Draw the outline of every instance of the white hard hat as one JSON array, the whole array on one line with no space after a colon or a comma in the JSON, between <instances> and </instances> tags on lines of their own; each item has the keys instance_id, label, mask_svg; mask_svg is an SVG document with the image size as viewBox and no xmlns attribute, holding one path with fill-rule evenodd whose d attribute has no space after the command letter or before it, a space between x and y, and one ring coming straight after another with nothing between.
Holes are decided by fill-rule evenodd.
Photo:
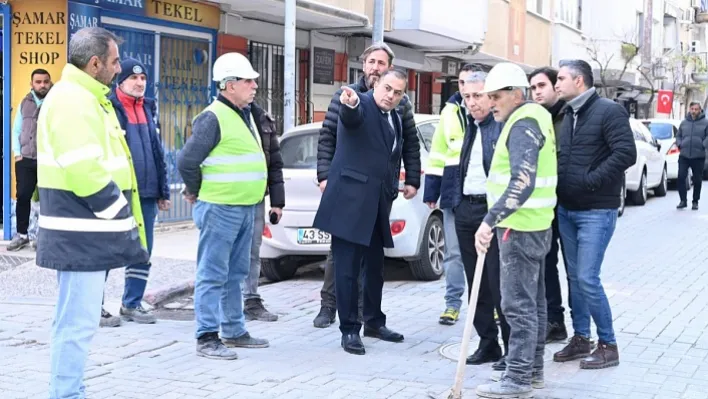
<instances>
[{"instance_id":1,"label":"white hard hat","mask_svg":"<svg viewBox=\"0 0 708 399\"><path fill-rule=\"evenodd\" d=\"M229 78L254 79L259 78L259 73L256 72L247 58L240 53L232 52L230 53L226 53L217 58L213 66L213 80L219 82Z\"/></svg>"},{"instance_id":2,"label":"white hard hat","mask_svg":"<svg viewBox=\"0 0 708 399\"><path fill-rule=\"evenodd\" d=\"M494 66L489 72L485 82L483 93L487 93L510 87L519 87L526 88L530 86L527 76L521 67L515 64L506 62L502 62Z\"/></svg>"}]
</instances>

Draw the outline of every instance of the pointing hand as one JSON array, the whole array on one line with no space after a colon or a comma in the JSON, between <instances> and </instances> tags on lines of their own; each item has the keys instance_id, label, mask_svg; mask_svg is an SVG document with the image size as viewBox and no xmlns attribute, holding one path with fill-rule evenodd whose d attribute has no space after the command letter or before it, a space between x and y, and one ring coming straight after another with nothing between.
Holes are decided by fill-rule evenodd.
<instances>
[{"instance_id":1,"label":"pointing hand","mask_svg":"<svg viewBox=\"0 0 708 399\"><path fill-rule=\"evenodd\" d=\"M345 104L350 106L354 106L358 101L358 96L356 92L352 89L346 86L342 86L342 92L340 96L340 103Z\"/></svg>"}]
</instances>

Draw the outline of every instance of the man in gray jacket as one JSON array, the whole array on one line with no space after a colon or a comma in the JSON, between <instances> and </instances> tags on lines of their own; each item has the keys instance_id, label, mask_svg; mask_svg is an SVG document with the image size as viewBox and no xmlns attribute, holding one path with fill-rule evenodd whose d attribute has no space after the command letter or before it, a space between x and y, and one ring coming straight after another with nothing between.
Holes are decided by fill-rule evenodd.
<instances>
[{"instance_id":1,"label":"man in gray jacket","mask_svg":"<svg viewBox=\"0 0 708 399\"><path fill-rule=\"evenodd\" d=\"M703 173L706 157L706 150L708 147L708 124L701 106L698 102L692 102L685 120L681 122L676 138L676 144L680 150L678 165L678 176L677 187L679 192L680 202L676 209L683 209L687 207L687 190L686 183L689 166L693 174L693 195L692 210L698 210L698 204L701 190Z\"/></svg>"}]
</instances>

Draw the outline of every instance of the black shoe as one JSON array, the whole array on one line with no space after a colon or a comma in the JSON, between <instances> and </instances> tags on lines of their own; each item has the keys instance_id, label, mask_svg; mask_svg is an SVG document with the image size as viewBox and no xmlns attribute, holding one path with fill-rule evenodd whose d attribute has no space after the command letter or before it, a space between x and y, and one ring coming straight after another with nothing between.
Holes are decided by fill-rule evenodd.
<instances>
[{"instance_id":1,"label":"black shoe","mask_svg":"<svg viewBox=\"0 0 708 399\"><path fill-rule=\"evenodd\" d=\"M357 355L365 355L365 348L360 338L359 334L342 334L341 345L344 350L349 353Z\"/></svg>"},{"instance_id":2,"label":"black shoe","mask_svg":"<svg viewBox=\"0 0 708 399\"><path fill-rule=\"evenodd\" d=\"M404 336L401 334L391 330L384 326L377 329L372 328L365 326L364 329L364 336L368 337L377 338L389 342L394 342L396 343L404 341Z\"/></svg>"},{"instance_id":3,"label":"black shoe","mask_svg":"<svg viewBox=\"0 0 708 399\"><path fill-rule=\"evenodd\" d=\"M492 367L493 371L505 371L506 369L505 355L500 360L494 363L493 363Z\"/></svg>"},{"instance_id":4,"label":"black shoe","mask_svg":"<svg viewBox=\"0 0 708 399\"><path fill-rule=\"evenodd\" d=\"M565 324L563 323L558 323L552 322L547 324L547 331L546 342L548 343L558 341L563 341L567 340L568 336Z\"/></svg>"},{"instance_id":5,"label":"black shoe","mask_svg":"<svg viewBox=\"0 0 708 399\"><path fill-rule=\"evenodd\" d=\"M499 361L502 357L501 348L497 346L492 348L479 348L470 356L466 359L466 364L471 365L480 365L486 363L495 362Z\"/></svg>"},{"instance_id":6,"label":"black shoe","mask_svg":"<svg viewBox=\"0 0 708 399\"><path fill-rule=\"evenodd\" d=\"M679 209L683 209L687 207L687 202L685 201L680 201L680 202L677 206L676 208Z\"/></svg>"},{"instance_id":7,"label":"black shoe","mask_svg":"<svg viewBox=\"0 0 708 399\"><path fill-rule=\"evenodd\" d=\"M313 321L314 327L319 328L326 328L330 326L335 321L336 313L336 308L326 307L322 306L318 314Z\"/></svg>"},{"instance_id":8,"label":"black shoe","mask_svg":"<svg viewBox=\"0 0 708 399\"><path fill-rule=\"evenodd\" d=\"M695 200L692 204L692 210L696 210L700 209L698 207L698 202L695 202Z\"/></svg>"}]
</instances>

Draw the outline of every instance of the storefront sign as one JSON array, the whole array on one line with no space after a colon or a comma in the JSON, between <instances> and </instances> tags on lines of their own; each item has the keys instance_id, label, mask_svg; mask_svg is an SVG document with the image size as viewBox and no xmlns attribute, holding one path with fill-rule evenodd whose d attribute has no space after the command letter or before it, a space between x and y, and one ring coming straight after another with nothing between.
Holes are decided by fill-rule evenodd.
<instances>
[{"instance_id":1,"label":"storefront sign","mask_svg":"<svg viewBox=\"0 0 708 399\"><path fill-rule=\"evenodd\" d=\"M11 58L12 104L14 112L22 99L30 90L31 71L40 68L47 70L55 82L59 80L62 69L66 63L67 57L68 34L67 25L67 2L63 0L26 0L12 2L11 35Z\"/></svg>"},{"instance_id":2,"label":"storefront sign","mask_svg":"<svg viewBox=\"0 0 708 399\"><path fill-rule=\"evenodd\" d=\"M69 40L78 30L89 27L98 27L100 23L100 9L89 5L72 2L68 2L68 7L69 19L68 17Z\"/></svg>"},{"instance_id":3,"label":"storefront sign","mask_svg":"<svg viewBox=\"0 0 708 399\"><path fill-rule=\"evenodd\" d=\"M220 24L220 9L214 6L182 0L147 0L146 11L146 16L159 19L175 22L205 27L213 29L218 29Z\"/></svg>"},{"instance_id":4,"label":"storefront sign","mask_svg":"<svg viewBox=\"0 0 708 399\"><path fill-rule=\"evenodd\" d=\"M71 0L76 2L94 6L113 11L137 15L145 15L145 5L147 0Z\"/></svg>"},{"instance_id":5,"label":"storefront sign","mask_svg":"<svg viewBox=\"0 0 708 399\"><path fill-rule=\"evenodd\" d=\"M330 85L334 84L335 58L335 50L315 47L314 50L313 77L313 83L320 84Z\"/></svg>"}]
</instances>

